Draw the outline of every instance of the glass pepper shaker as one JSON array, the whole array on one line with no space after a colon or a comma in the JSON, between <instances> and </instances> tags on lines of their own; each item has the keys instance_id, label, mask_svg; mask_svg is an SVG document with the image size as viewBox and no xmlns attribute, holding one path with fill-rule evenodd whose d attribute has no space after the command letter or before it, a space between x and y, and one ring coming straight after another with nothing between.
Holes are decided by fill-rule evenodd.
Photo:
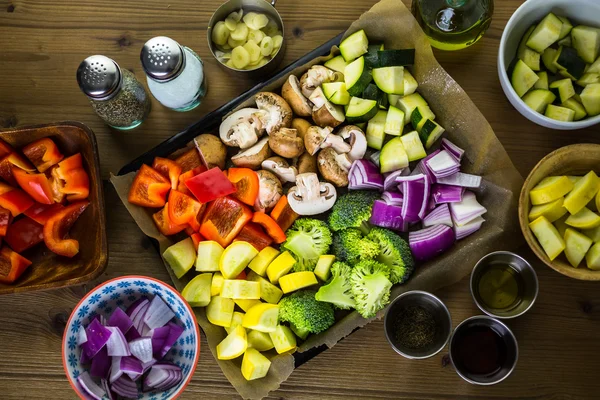
<instances>
[{"instance_id":1,"label":"glass pepper shaker","mask_svg":"<svg viewBox=\"0 0 600 400\"><path fill-rule=\"evenodd\" d=\"M145 89L130 71L121 69L115 61L105 56L99 55L94 55L85 59L79 66L77 73L77 79L80 89L88 97L95 112L101 118L111 127L122 130L132 129L140 125L150 112L151 104L149 96Z\"/></svg>"},{"instance_id":2,"label":"glass pepper shaker","mask_svg":"<svg viewBox=\"0 0 600 400\"><path fill-rule=\"evenodd\" d=\"M142 65L147 77L148 86L153 96L164 106L177 111L190 111L200 104L206 93L206 82L203 67L203 62L195 52L172 39L163 36L153 38L146 42L142 49L140 57Z\"/></svg>"}]
</instances>

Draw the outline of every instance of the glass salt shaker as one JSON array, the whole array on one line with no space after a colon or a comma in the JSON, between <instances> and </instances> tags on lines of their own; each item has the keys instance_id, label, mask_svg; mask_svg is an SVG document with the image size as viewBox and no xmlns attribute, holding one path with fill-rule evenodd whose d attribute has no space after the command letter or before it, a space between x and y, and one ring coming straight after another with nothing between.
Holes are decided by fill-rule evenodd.
<instances>
[{"instance_id":1,"label":"glass salt shaker","mask_svg":"<svg viewBox=\"0 0 600 400\"><path fill-rule=\"evenodd\" d=\"M142 49L140 57L143 68L147 76L147 81L151 94L164 106L177 111L190 111L200 104L206 93L206 82L203 67L203 62L195 52L172 39L163 36L153 38L146 42Z\"/></svg>"},{"instance_id":2,"label":"glass salt shaker","mask_svg":"<svg viewBox=\"0 0 600 400\"><path fill-rule=\"evenodd\" d=\"M95 112L101 118L111 127L121 130L128 130L139 126L148 115L151 109L150 98L146 90L130 71L121 68L114 60L102 55L94 55L85 59L79 66L77 72L77 81L82 92L88 97Z\"/></svg>"}]
</instances>

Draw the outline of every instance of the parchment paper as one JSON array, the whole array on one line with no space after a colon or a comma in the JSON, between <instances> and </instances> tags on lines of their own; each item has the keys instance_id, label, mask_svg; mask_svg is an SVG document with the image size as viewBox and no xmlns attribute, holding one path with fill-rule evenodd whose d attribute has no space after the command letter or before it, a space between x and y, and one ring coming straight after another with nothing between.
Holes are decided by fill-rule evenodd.
<instances>
[{"instance_id":1,"label":"parchment paper","mask_svg":"<svg viewBox=\"0 0 600 400\"><path fill-rule=\"evenodd\" d=\"M406 291L415 289L432 291L455 283L470 273L475 263L487 253L495 250L516 248L522 240L519 230L516 211L518 196L523 181L487 121L467 95L436 61L426 37L408 9L398 0L382 0L351 25L346 35L361 29L365 30L370 40L384 42L387 49L416 48L416 57L413 73L419 84L419 91L428 102L437 117L436 121L446 128L446 137L467 151L462 165L464 172L480 175L484 178L482 187L478 192L478 198L489 211L483 217L487 220L479 232L458 242L451 251L425 264L419 266L407 284L394 287L392 291L392 299ZM225 375L243 398L257 399L265 397L287 379L294 369L294 361L291 355L273 355L271 368L267 377L256 381L246 382L239 369L241 360L217 361ZM161 252L173 242L159 234L154 225L149 211L127 203L127 196L134 173L119 177L113 176L111 180L123 202L143 232L159 241ZM322 334L310 337L297 350L301 352L323 344L332 347L356 328L364 326L370 321L353 312ZM197 320L205 333L212 353L216 355L215 347L226 335L222 328L211 325L207 320L203 309L196 309ZM190 278L177 279L167 266L175 287L181 290ZM299 76L312 65L323 62L324 58L316 59L293 72ZM285 77L265 89L278 92ZM250 100L239 108L255 104ZM337 48L333 48L331 54L337 54ZM377 317L383 316L383 309Z\"/></svg>"}]
</instances>

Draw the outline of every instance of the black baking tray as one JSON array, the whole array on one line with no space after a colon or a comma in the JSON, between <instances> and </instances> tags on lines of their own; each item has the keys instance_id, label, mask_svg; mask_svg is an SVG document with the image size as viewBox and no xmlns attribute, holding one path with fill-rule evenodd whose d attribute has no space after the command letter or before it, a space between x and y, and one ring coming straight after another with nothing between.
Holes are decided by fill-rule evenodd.
<instances>
[{"instance_id":1,"label":"black baking tray","mask_svg":"<svg viewBox=\"0 0 600 400\"><path fill-rule=\"evenodd\" d=\"M268 80L263 82L259 83L236 98L230 101L213 111L207 114L195 123L135 159L120 169L118 176L139 170L142 164L147 164L151 165L155 157L165 157L184 147L193 139L200 134L213 132L217 130L221 122L225 116L244 102L262 90L273 82L288 74L295 69L318 57L329 55L332 47L339 45L344 33L341 33L320 46L287 66L278 72ZM294 353L295 365L296 368L305 363L327 349L326 344L312 349L302 353ZM153 240L154 247L158 250L158 244Z\"/></svg>"}]
</instances>

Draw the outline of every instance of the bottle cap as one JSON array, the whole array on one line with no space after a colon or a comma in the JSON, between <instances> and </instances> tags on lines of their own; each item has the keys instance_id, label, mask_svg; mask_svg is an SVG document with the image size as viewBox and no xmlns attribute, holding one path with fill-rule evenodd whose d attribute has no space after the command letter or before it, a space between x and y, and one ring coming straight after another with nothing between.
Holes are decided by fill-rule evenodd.
<instances>
[{"instance_id":1,"label":"bottle cap","mask_svg":"<svg viewBox=\"0 0 600 400\"><path fill-rule=\"evenodd\" d=\"M108 57L101 55L94 55L85 59L79 66L77 72L77 81L80 88L84 94L93 99L100 100L105 100L115 95L120 87L122 76L119 65Z\"/></svg>"},{"instance_id":2,"label":"bottle cap","mask_svg":"<svg viewBox=\"0 0 600 400\"><path fill-rule=\"evenodd\" d=\"M183 50L179 44L171 38L162 36L158 36L151 39L145 43L142 49L140 57L143 68L147 75L154 80L163 81L175 78L183 68L185 61L185 56Z\"/></svg>"}]
</instances>

